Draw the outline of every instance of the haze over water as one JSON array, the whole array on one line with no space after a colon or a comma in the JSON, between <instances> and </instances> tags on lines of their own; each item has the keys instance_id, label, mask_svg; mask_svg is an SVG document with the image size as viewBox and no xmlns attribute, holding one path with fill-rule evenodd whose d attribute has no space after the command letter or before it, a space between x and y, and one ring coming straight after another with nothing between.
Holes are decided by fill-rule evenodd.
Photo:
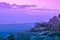
<instances>
[{"instance_id":1,"label":"haze over water","mask_svg":"<svg viewBox=\"0 0 60 40\"><path fill-rule=\"evenodd\" d=\"M45 22L46 20L46 22L51 18L56 15L57 16L60 12L60 11L52 11L54 10L49 11L46 9L48 11L40 10L35 10L31 9L30 11L26 11L16 10L9 10L8 9L0 11L0 24L3 23L3 24L6 23L11 23L9 24L13 23L11 24L22 23L27 23L31 22L29 23L34 22Z\"/></svg>"},{"instance_id":2,"label":"haze over water","mask_svg":"<svg viewBox=\"0 0 60 40\"><path fill-rule=\"evenodd\" d=\"M31 9L30 11L27 9L25 9L29 11L25 11L21 10L23 11L19 10L15 10L17 9L13 10L3 9L4 10L0 11L0 25L1 23L0 27L1 29L0 30L3 30L1 31L0 31L1 33L5 32L6 33L12 33L10 32L15 33L19 31L24 29L28 29L34 26L35 24L33 23L40 22L48 22L50 18L51 18L56 15L57 16L60 12L58 11L52 11L54 10L49 11L46 9L48 11L41 10L37 10L33 9L35 10ZM11 31L12 30L14 31Z\"/></svg>"}]
</instances>

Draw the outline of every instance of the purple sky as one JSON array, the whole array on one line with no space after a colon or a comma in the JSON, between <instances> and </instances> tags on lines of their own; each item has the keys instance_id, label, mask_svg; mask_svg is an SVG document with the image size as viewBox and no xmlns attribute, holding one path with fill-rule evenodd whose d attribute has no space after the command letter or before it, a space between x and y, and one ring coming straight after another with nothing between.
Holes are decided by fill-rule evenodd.
<instances>
[{"instance_id":1,"label":"purple sky","mask_svg":"<svg viewBox=\"0 0 60 40\"><path fill-rule=\"evenodd\" d=\"M60 9L60 0L0 0L0 2L5 2L13 4L13 3L21 5L37 5L39 7L37 8L41 8L45 7L51 9Z\"/></svg>"},{"instance_id":2,"label":"purple sky","mask_svg":"<svg viewBox=\"0 0 60 40\"><path fill-rule=\"evenodd\" d=\"M24 9L21 11L20 9L19 11L15 10L11 11L13 10L7 10L9 9L5 10L0 10L0 21L3 22L20 22L18 21L23 22L28 22L35 21L33 22L38 21L44 20L42 21L49 20L49 18L53 16L58 14L58 12L54 12L56 11L52 12L50 11L46 12L48 11L45 12L41 11L41 12L37 10L38 11L34 10L30 10ZM32 5L37 5L38 10L39 8L43 8L46 7L44 8L55 9L60 9L60 1L58 0L17 0L19 1L15 0L0 0L0 2L6 2L12 4L22 5L27 5L31 6ZM46 18L45 20L43 19ZM21 6L23 7L25 6ZM30 8L31 7L29 7L29 8ZM26 10L26 11L25 12L25 10ZM59 11L59 13L60 13L60 12ZM8 13L9 13L9 14L8 15ZM11 13L12 13L12 14L11 15ZM19 14L16 14L17 13Z\"/></svg>"}]
</instances>

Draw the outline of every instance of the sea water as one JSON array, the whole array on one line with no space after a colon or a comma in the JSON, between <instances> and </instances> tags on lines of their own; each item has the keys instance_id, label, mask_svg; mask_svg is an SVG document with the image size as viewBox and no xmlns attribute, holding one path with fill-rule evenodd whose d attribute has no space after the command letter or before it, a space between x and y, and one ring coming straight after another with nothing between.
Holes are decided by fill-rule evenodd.
<instances>
[{"instance_id":1,"label":"sea water","mask_svg":"<svg viewBox=\"0 0 60 40\"><path fill-rule=\"evenodd\" d=\"M55 35L57 36L55 36L52 32L53 36L49 36L49 34L45 35L40 35L40 33L38 32L34 33L36 32L21 32L16 34L15 35L15 40L60 40L60 36ZM17 35L17 36L16 37L16 35Z\"/></svg>"},{"instance_id":2,"label":"sea water","mask_svg":"<svg viewBox=\"0 0 60 40\"><path fill-rule=\"evenodd\" d=\"M5 12L2 12L0 11L0 37L6 37L7 35L11 34L11 33L14 34L15 37L15 40L59 40L60 37L48 37L48 36L45 36L43 35L43 36L39 36L39 34L37 33L28 32L27 34L26 32L20 32L20 31L25 30L25 29L28 30L31 29L32 27L34 27L34 23L31 23L32 22L38 21L38 22L48 21L52 17L60 13L49 13L49 14L48 13L40 13L40 12L37 12L35 14L39 13L39 15L36 16L36 15L26 15L26 14L22 14L22 13L26 13L26 12L22 12L22 13L20 13L18 12L17 14L15 11L14 13L12 12L11 14L10 12L6 12L6 13ZM21 24L14 24L16 22ZM13 23L13 24L9 24L9 23ZM27 24L26 22L28 22ZM18 34L16 34L17 32ZM56 39L53 39L56 38ZM7 23L5 24L5 23ZM22 24L22 23L24 23ZM28 13L28 12L27 13ZM33 12L34 13L34 12ZM30 13L29 13L30 14ZM20 22L21 22L21 23ZM29 23L30 22L30 23ZM1 24L2 23L2 24ZM20 33L19 32L20 32Z\"/></svg>"},{"instance_id":3,"label":"sea water","mask_svg":"<svg viewBox=\"0 0 60 40\"><path fill-rule=\"evenodd\" d=\"M10 33L14 33L14 34L21 31L25 30L29 30L36 24L32 23L24 23L20 24L0 24L0 37L3 36L5 36L9 34Z\"/></svg>"}]
</instances>

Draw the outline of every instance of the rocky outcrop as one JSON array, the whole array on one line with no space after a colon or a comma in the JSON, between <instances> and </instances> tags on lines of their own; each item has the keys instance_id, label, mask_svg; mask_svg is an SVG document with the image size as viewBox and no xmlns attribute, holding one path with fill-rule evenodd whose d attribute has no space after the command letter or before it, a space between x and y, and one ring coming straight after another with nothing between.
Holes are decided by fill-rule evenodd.
<instances>
[{"instance_id":1,"label":"rocky outcrop","mask_svg":"<svg viewBox=\"0 0 60 40\"><path fill-rule=\"evenodd\" d=\"M38 32L47 31L48 30L47 27L48 26L47 22L43 22L45 23L37 23L36 22L35 27L34 27L30 30L33 32Z\"/></svg>"},{"instance_id":2,"label":"rocky outcrop","mask_svg":"<svg viewBox=\"0 0 60 40\"><path fill-rule=\"evenodd\" d=\"M47 31L56 32L60 32L60 13L58 17L56 16L55 16L48 21L49 22L37 23L34 25L36 26L31 29L32 32L36 32Z\"/></svg>"},{"instance_id":3,"label":"rocky outcrop","mask_svg":"<svg viewBox=\"0 0 60 40\"><path fill-rule=\"evenodd\" d=\"M60 13L58 17L56 16L55 16L48 21L50 22L48 22L50 26L50 30L53 31L57 32L60 31Z\"/></svg>"}]
</instances>

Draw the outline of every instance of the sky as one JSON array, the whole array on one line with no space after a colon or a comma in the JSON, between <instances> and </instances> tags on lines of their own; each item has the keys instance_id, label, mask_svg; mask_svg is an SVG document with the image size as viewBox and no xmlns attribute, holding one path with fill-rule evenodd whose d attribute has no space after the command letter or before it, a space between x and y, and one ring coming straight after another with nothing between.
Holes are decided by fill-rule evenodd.
<instances>
[{"instance_id":1,"label":"sky","mask_svg":"<svg viewBox=\"0 0 60 40\"><path fill-rule=\"evenodd\" d=\"M12 4L25 5L37 5L38 8L42 8L46 7L44 8L55 9L60 9L60 0L0 0L0 2L6 2Z\"/></svg>"},{"instance_id":2,"label":"sky","mask_svg":"<svg viewBox=\"0 0 60 40\"><path fill-rule=\"evenodd\" d=\"M49 8L49 9L60 9L60 0L0 0L0 2L6 2L11 4L17 4L17 5L37 5L37 8L44 8L45 7L45 8ZM32 15L31 19L34 16L34 20L33 20L34 21L34 20L37 20L37 19L40 20L40 19L43 20L44 18L47 18L46 20L48 20L49 17L51 17L56 14L56 13L55 14L53 13L48 14L48 13L45 14L44 13L40 13L38 12L38 15L37 12L35 13L35 12L33 12L32 13L29 11L28 12L23 12L23 13L26 13L24 15L26 14L26 16L23 17L23 19L19 18L24 21L24 17L26 17L25 19L27 20L29 20L30 23L31 20L30 19L29 17L30 17L29 15ZM4 20L3 22L8 20L9 21L12 20L13 21L12 19L14 18L18 18L18 19L15 19L18 20L19 19L18 16L13 16L13 15L16 15L15 13L12 15L13 17L11 17L11 15L9 16L9 14L7 14L5 15L5 13L6 11L5 12L1 11L1 13L4 13L4 14L0 14L1 15L0 18L1 20ZM21 15L21 14L16 14L20 16L21 15L21 18L23 14ZM28 16L29 16L28 18L29 18L29 19L27 19L27 14L29 14ZM4 15L7 16L5 17L6 20L4 20ZM9 20L8 18L11 17L11 19ZM11 13L9 11L7 13ZM37 18L37 16L39 17ZM41 15L41 17L40 16ZM58 13L57 13L58 14ZM44 14L44 15L43 15ZM38 16L39 15L39 16ZM3 18L2 18L3 17ZM48 18L47 17L48 17ZM2 18L2 19L1 19ZM7 19L6 18L7 18ZM36 18L36 19L35 18ZM20 21L20 20L19 20ZM26 22L26 21L25 22Z\"/></svg>"}]
</instances>

